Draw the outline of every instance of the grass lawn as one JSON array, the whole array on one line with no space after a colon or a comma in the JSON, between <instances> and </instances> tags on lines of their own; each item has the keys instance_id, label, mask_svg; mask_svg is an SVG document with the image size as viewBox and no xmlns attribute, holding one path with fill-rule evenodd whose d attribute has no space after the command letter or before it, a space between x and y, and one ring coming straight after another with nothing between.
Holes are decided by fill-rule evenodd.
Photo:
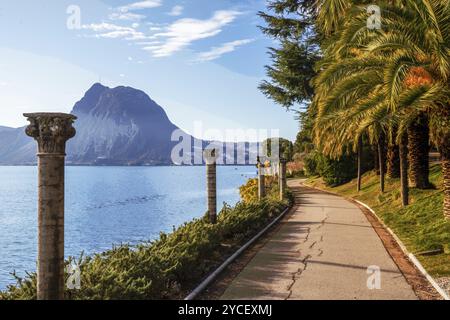
<instances>
[{"instance_id":1,"label":"grass lawn","mask_svg":"<svg viewBox=\"0 0 450 320\"><path fill-rule=\"evenodd\" d=\"M393 230L411 252L415 254L422 264L432 276L437 277L450 276L450 222L445 220L443 214L443 195L441 169L439 165L433 165L430 169L430 181L437 187L432 190L426 190L410 189L410 205L404 209L401 205L400 183L399 179L386 179L385 193L381 194L379 190L379 177L373 172L366 173L362 179L362 190L358 193L356 189L356 179L346 184L334 188L325 186L321 178L308 178L306 184L359 200L370 206L384 222L388 226ZM418 254L422 252L436 249L443 249L444 253L428 256Z\"/></svg>"}]
</instances>

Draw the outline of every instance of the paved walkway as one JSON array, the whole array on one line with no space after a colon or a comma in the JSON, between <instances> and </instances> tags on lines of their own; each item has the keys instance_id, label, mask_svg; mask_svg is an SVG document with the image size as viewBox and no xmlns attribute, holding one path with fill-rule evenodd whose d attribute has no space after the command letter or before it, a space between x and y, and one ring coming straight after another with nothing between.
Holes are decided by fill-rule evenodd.
<instances>
[{"instance_id":1,"label":"paved walkway","mask_svg":"<svg viewBox=\"0 0 450 320\"><path fill-rule=\"evenodd\" d=\"M300 186L300 180L288 182L296 196L296 207L291 215L281 223L280 227L270 238L235 279L220 299L388 299L418 299L389 255L375 231L359 208L353 204L340 197L323 193ZM374 273L367 274L368 266L378 266L380 270L380 289L369 289L367 283L370 276L374 279ZM376 281L369 281L373 285L377 285Z\"/></svg>"}]
</instances>

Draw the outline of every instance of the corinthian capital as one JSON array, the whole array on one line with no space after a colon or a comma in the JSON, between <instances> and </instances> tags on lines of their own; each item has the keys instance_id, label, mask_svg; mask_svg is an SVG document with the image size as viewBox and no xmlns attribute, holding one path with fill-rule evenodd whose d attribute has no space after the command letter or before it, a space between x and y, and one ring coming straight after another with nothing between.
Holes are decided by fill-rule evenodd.
<instances>
[{"instance_id":1,"label":"corinthian capital","mask_svg":"<svg viewBox=\"0 0 450 320\"><path fill-rule=\"evenodd\" d=\"M38 154L52 154L65 155L65 147L66 141L75 136L76 131L72 125L76 117L70 114L60 113L26 113L25 115L30 123L26 129L26 134L36 140L38 144Z\"/></svg>"}]
</instances>

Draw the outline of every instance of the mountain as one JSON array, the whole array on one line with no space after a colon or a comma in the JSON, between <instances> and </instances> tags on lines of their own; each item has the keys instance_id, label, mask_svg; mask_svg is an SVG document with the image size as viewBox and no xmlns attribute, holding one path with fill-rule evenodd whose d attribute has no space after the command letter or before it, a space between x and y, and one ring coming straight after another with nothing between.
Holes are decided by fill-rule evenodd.
<instances>
[{"instance_id":1,"label":"mountain","mask_svg":"<svg viewBox=\"0 0 450 320\"><path fill-rule=\"evenodd\" d=\"M77 131L76 136L67 143L67 155L66 160L68 164L81 164L91 165L96 164L115 165L150 165L171 164L171 151L176 142L171 141L171 133L178 128L170 121L162 107L152 100L142 91L129 87L122 86L114 88L109 88L100 84L96 83L87 91L82 99L75 104L71 113L78 117L74 125ZM36 143L24 133L25 127L19 128L0 127L0 164L36 164Z\"/></svg>"},{"instance_id":2,"label":"mountain","mask_svg":"<svg viewBox=\"0 0 450 320\"><path fill-rule=\"evenodd\" d=\"M82 99L75 104L71 113L78 117L74 124L77 131L76 136L67 142L66 159L67 164L82 165L167 165L172 164L171 153L178 141L171 141L173 130L179 130L187 140L191 146L186 155L188 159L195 158L197 164L201 163L201 151L210 142L197 139L180 130L177 126L170 121L163 108L154 101L144 92L130 87L120 86L112 89L97 82L87 91ZM19 165L36 163L36 142L31 138L25 135L25 127L19 128L0 127L0 165ZM229 160L234 161L244 150L241 143L234 148L239 149ZM249 149L250 144L245 143L245 149ZM245 158L248 159L248 152L245 152ZM196 154L194 150L200 150Z\"/></svg>"},{"instance_id":3,"label":"mountain","mask_svg":"<svg viewBox=\"0 0 450 320\"><path fill-rule=\"evenodd\" d=\"M97 83L92 86L81 100L76 103L71 113L78 117L75 126L77 130L77 135L67 143L67 163L90 164L98 163L111 165L116 164L121 165L125 164L138 165L146 164L150 165L171 164L171 151L175 143L171 141L172 132L179 128L170 121L162 107L152 100L142 91L129 87L120 86L112 89Z\"/></svg>"},{"instance_id":4,"label":"mountain","mask_svg":"<svg viewBox=\"0 0 450 320\"><path fill-rule=\"evenodd\" d=\"M30 137L26 136L25 131L25 127L17 128L0 127L0 164L6 165L27 164L31 164L36 162L36 144Z\"/></svg>"}]
</instances>

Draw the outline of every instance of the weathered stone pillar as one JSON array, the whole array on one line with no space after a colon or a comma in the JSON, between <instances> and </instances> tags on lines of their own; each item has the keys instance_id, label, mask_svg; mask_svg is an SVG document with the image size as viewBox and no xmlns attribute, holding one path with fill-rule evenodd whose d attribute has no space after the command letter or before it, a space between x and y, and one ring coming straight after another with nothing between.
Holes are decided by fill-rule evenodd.
<instances>
[{"instance_id":1,"label":"weathered stone pillar","mask_svg":"<svg viewBox=\"0 0 450 320\"><path fill-rule=\"evenodd\" d=\"M284 200L284 197L287 189L286 172L286 160L282 159L280 159L279 164L279 182L280 196L280 200Z\"/></svg>"},{"instance_id":2,"label":"weathered stone pillar","mask_svg":"<svg viewBox=\"0 0 450 320\"><path fill-rule=\"evenodd\" d=\"M208 214L210 223L215 224L217 221L217 197L216 174L216 163L217 157L215 149L206 149L204 152L206 165L207 183L207 202Z\"/></svg>"},{"instance_id":3,"label":"weathered stone pillar","mask_svg":"<svg viewBox=\"0 0 450 320\"><path fill-rule=\"evenodd\" d=\"M77 117L69 114L57 113L33 113L24 115L31 124L26 128L26 135L34 138L38 144L38 253L37 276L37 300L59 300L64 298L64 173L65 147L66 141L75 135L75 130L72 124Z\"/></svg>"},{"instance_id":4,"label":"weathered stone pillar","mask_svg":"<svg viewBox=\"0 0 450 320\"><path fill-rule=\"evenodd\" d=\"M265 197L265 165L260 162L259 157L257 162L258 172L258 199L261 200Z\"/></svg>"}]
</instances>

